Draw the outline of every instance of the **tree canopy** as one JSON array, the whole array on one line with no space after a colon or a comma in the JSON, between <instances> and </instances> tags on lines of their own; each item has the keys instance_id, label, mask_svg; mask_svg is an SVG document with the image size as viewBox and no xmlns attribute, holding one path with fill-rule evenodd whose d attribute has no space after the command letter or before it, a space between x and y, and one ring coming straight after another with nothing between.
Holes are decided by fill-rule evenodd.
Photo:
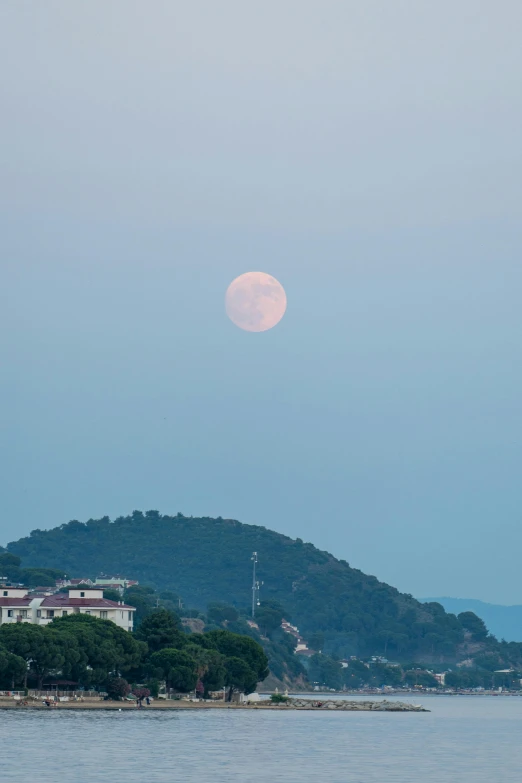
<instances>
[{"instance_id":1,"label":"tree canopy","mask_svg":"<svg viewBox=\"0 0 522 783\"><path fill-rule=\"evenodd\" d=\"M166 609L161 608L146 616L138 627L135 633L136 639L146 642L150 651L153 652L158 651L164 648L181 648L185 643L185 635L183 631L178 617Z\"/></svg>"},{"instance_id":2,"label":"tree canopy","mask_svg":"<svg viewBox=\"0 0 522 783\"><path fill-rule=\"evenodd\" d=\"M484 641L488 636L488 630L483 620L478 617L474 612L469 611L458 614L458 618L461 624L472 636L475 641Z\"/></svg>"},{"instance_id":3,"label":"tree canopy","mask_svg":"<svg viewBox=\"0 0 522 783\"><path fill-rule=\"evenodd\" d=\"M0 647L0 689L14 689L17 683L24 681L27 668L27 663L24 658L8 651L4 648Z\"/></svg>"},{"instance_id":4,"label":"tree canopy","mask_svg":"<svg viewBox=\"0 0 522 783\"><path fill-rule=\"evenodd\" d=\"M197 671L197 662L187 651L165 647L154 652L150 657L150 665L152 674L165 680L169 691L172 687L179 691L186 692L195 689L198 680Z\"/></svg>"},{"instance_id":5,"label":"tree canopy","mask_svg":"<svg viewBox=\"0 0 522 783\"><path fill-rule=\"evenodd\" d=\"M55 581L65 576L63 569L41 567L35 568L21 568L21 558L8 552L4 552L0 554L0 576L4 576L11 582L17 584L23 584L28 587L54 585Z\"/></svg>"},{"instance_id":6,"label":"tree canopy","mask_svg":"<svg viewBox=\"0 0 522 783\"><path fill-rule=\"evenodd\" d=\"M96 687L122 697L127 683L151 682L151 690L157 691L156 680L165 680L168 688L182 693L198 688L202 694L222 688L254 690L258 682L268 674L267 659L262 648L255 640L226 631L213 631L202 634L187 634L182 630L178 618L163 607L147 616L136 633L130 633L110 621L83 614L73 614L56 619L44 626L27 623L7 623L0 626L0 682L9 688L28 684L40 688L46 683L63 678L82 687Z\"/></svg>"},{"instance_id":7,"label":"tree canopy","mask_svg":"<svg viewBox=\"0 0 522 783\"><path fill-rule=\"evenodd\" d=\"M136 512L127 517L92 519L84 523L75 520L49 531L35 530L27 537L8 545L9 554L21 557L28 566L64 569L68 572L89 575L116 570L130 574L142 584L149 584L159 591L183 596L191 606L203 611L212 602L209 619L219 625L224 620L219 604L241 609L249 604L251 592L251 553L256 550L259 556L258 575L264 582L262 603L258 613L262 633L269 638L277 630L279 621L277 604L283 604L304 636L319 632L325 638L324 651L345 656L383 654L406 660L432 658L453 660L464 638L464 628L455 616L446 614L440 605L425 605L309 544L295 540L258 526L245 525L233 520L160 515L157 511ZM129 589L126 599L138 608L138 614L144 617L152 611L143 588Z\"/></svg>"},{"instance_id":8,"label":"tree canopy","mask_svg":"<svg viewBox=\"0 0 522 783\"><path fill-rule=\"evenodd\" d=\"M281 604L305 639L324 640L321 650L325 655L342 657L379 655L402 662L454 662L495 649L504 661L517 666L522 660L522 647L501 647L476 617L448 614L438 602L423 604L308 543L292 539L260 526L244 525L234 520L161 515L156 511L136 511L127 517L91 519L84 523L75 520L48 531L34 530L31 535L8 545L8 551L0 554L11 572L48 569L94 577L101 572L118 571L140 581L140 585L125 592L125 600L137 607L137 622L144 621L155 610L149 589L156 589L156 604L169 611L177 607L176 596L181 596L196 610L204 612L209 603L209 622L219 626L226 622L228 630L244 629L241 613L248 606L251 598L251 553L258 552L258 576L264 583L258 615L259 625L266 651L278 645L281 654L285 643L279 632ZM270 655L271 662L283 672L283 655ZM151 646L172 646L168 639L154 641L151 635ZM24 569L16 558L23 558Z\"/></svg>"}]
</instances>

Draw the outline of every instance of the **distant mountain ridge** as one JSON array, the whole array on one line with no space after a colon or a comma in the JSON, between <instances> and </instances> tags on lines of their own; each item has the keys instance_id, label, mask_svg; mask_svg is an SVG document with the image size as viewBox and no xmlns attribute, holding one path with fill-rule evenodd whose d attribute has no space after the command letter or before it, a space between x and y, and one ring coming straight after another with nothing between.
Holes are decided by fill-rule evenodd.
<instances>
[{"instance_id":1,"label":"distant mountain ridge","mask_svg":"<svg viewBox=\"0 0 522 783\"><path fill-rule=\"evenodd\" d=\"M234 520L161 515L158 511L137 512L112 521L107 517L82 523L76 520L47 531L35 530L29 536L8 544L8 551L21 557L24 567L58 568L76 576L96 576L101 573L122 574L163 590L171 590L182 597L188 606L203 609L211 602L220 601L247 608L251 599L252 571L251 555L255 550L259 556L258 578L263 581L262 599L274 599L282 604L305 638L319 632L324 640L323 651L340 656L381 654L396 660L452 662L469 654L470 635L454 615L446 613L439 604L426 605L369 575L299 539L295 540L260 526L246 525Z\"/></svg>"},{"instance_id":2,"label":"distant mountain ridge","mask_svg":"<svg viewBox=\"0 0 522 783\"><path fill-rule=\"evenodd\" d=\"M490 632L499 640L504 639L509 642L522 642L522 605L514 605L508 606L492 604L475 599L465 599L446 597L440 598L430 598L418 599L424 602L439 602L447 612L457 614L467 611L472 611L485 622Z\"/></svg>"}]
</instances>

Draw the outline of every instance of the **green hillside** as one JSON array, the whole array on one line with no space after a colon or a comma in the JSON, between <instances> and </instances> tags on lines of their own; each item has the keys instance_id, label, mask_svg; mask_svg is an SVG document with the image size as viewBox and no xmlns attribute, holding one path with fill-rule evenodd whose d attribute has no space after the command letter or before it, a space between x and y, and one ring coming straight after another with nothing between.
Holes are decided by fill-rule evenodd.
<instances>
[{"instance_id":1,"label":"green hillside","mask_svg":"<svg viewBox=\"0 0 522 783\"><path fill-rule=\"evenodd\" d=\"M157 511L137 512L110 522L107 517L86 522L72 521L49 531L35 530L27 537L8 545L8 551L21 557L25 568L50 568L63 570L73 575L94 577L100 574L121 574L162 590L170 590L183 597L185 605L203 609L211 602L224 602L242 608L247 607L251 598L251 553L257 551L259 559L258 578L263 581L262 598L279 601L306 638L322 638L323 650L340 656L381 654L398 660L452 661L466 654L466 645L475 641L457 618L437 604L423 604L307 543L289 538L263 527L247 525L231 520L160 515Z\"/></svg>"}]
</instances>

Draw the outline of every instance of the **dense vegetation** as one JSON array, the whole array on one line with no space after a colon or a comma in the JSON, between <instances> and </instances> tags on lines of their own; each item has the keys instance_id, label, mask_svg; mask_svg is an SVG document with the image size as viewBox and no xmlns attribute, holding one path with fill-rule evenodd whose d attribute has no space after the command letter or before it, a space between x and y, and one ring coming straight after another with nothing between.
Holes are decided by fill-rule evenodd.
<instances>
[{"instance_id":1,"label":"dense vegetation","mask_svg":"<svg viewBox=\"0 0 522 783\"><path fill-rule=\"evenodd\" d=\"M250 598L252 552L257 551L259 558L259 578L263 580L262 607L283 606L313 648L320 638L322 652L334 657L382 655L400 662L451 663L487 650L500 654L504 665L522 666L521 646L501 648L472 612L457 616L445 612L441 605L433 602L423 604L307 543L289 538L262 527L245 525L233 520L163 516L156 511L136 512L111 522L107 517L82 523L75 520L49 531L35 530L27 537L8 545L9 553L22 557L25 566L35 569L51 568L93 578L100 573L121 573L155 587L161 595L168 594L173 602L179 594L187 604L203 612L212 601L231 605L244 614L248 609ZM273 645L292 644L274 629L269 633L267 627L263 633Z\"/></svg>"},{"instance_id":2,"label":"dense vegetation","mask_svg":"<svg viewBox=\"0 0 522 783\"><path fill-rule=\"evenodd\" d=\"M183 693L194 690L205 696L210 691L227 687L230 698L234 690L250 692L268 675L268 661L261 646L253 639L221 629L199 634L186 634L177 615L161 607L145 617L133 635L109 621L82 614L75 614L53 620L49 625L41 626L25 623L13 623L0 626L0 687L11 688L32 686L40 688L45 684L59 681L73 683L79 687L104 689L113 697L123 697L130 689L129 682L156 693L158 681L165 681L168 689Z\"/></svg>"},{"instance_id":3,"label":"dense vegetation","mask_svg":"<svg viewBox=\"0 0 522 783\"><path fill-rule=\"evenodd\" d=\"M356 659L350 660L345 668L331 657L317 654L309 660L309 675L311 683L337 690L341 689L380 688L387 686L394 688L407 687L466 689L484 688L485 690L502 688L512 690L521 690L522 668L504 671L493 668L501 665L501 655L489 654L478 657L473 666L461 668L456 668L445 673L445 684L441 686L434 675L433 669L426 670L413 663L401 665L389 665L378 662L364 662ZM437 671L442 667L434 667Z\"/></svg>"},{"instance_id":4,"label":"dense vegetation","mask_svg":"<svg viewBox=\"0 0 522 783\"><path fill-rule=\"evenodd\" d=\"M270 672L284 684L293 685L304 683L307 678L306 671L295 654L296 640L284 632L281 627L282 617L289 617L288 611L276 602L266 602L258 608L257 619L258 627L252 626L246 613L238 611L234 606L213 602L207 608L206 612L185 607L176 595L168 591L157 592L149 586L140 585L131 587L125 591L123 597L125 602L137 608L135 622L137 626L160 606L171 611L178 611L185 626L199 631L226 630L252 638L262 646L268 658ZM109 591L104 591L104 596L109 598Z\"/></svg>"},{"instance_id":5,"label":"dense vegetation","mask_svg":"<svg viewBox=\"0 0 522 783\"><path fill-rule=\"evenodd\" d=\"M438 687L438 682L432 673L414 666L392 666L377 662L369 664L357 659L350 660L346 668L330 657L318 654L311 658L309 664L309 672L312 683L335 689L381 688L386 685L393 688L418 686L433 688Z\"/></svg>"},{"instance_id":6,"label":"dense vegetation","mask_svg":"<svg viewBox=\"0 0 522 783\"><path fill-rule=\"evenodd\" d=\"M446 598L439 598L423 599L423 601L434 601L440 603L448 613L460 614L465 611L471 611L482 619L486 624L490 632L499 639L504 639L510 642L522 642L522 605L505 606L486 603L475 599Z\"/></svg>"},{"instance_id":7,"label":"dense vegetation","mask_svg":"<svg viewBox=\"0 0 522 783\"><path fill-rule=\"evenodd\" d=\"M0 550L0 576L6 578L9 582L22 584L28 587L32 587L53 585L57 579L63 578L65 574L62 569L46 568L21 568L21 558L19 556Z\"/></svg>"},{"instance_id":8,"label":"dense vegetation","mask_svg":"<svg viewBox=\"0 0 522 783\"><path fill-rule=\"evenodd\" d=\"M291 685L304 684L308 679L307 671L298 656L295 655L296 641L294 637L284 632L281 627L281 619L290 617L288 611L276 601L266 601L258 610L256 616L256 628L251 625L245 613L240 613L235 607L222 604L213 603L208 606L206 617L206 629L225 628L239 634L250 636L262 646L268 658L270 673L284 683Z\"/></svg>"}]
</instances>

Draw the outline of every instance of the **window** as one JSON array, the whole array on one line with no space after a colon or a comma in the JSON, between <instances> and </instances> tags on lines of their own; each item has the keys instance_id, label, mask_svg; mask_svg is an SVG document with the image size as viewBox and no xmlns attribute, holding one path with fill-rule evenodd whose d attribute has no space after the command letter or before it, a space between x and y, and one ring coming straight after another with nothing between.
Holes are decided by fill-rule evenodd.
<instances>
[{"instance_id":1,"label":"window","mask_svg":"<svg viewBox=\"0 0 522 783\"><path fill-rule=\"evenodd\" d=\"M100 612L100 618L103 619L107 619L108 615L108 612L103 610L101 611Z\"/></svg>"},{"instance_id":2,"label":"window","mask_svg":"<svg viewBox=\"0 0 522 783\"><path fill-rule=\"evenodd\" d=\"M62 612L62 616L66 616L68 615L68 611L67 610L63 610Z\"/></svg>"},{"instance_id":3,"label":"window","mask_svg":"<svg viewBox=\"0 0 522 783\"><path fill-rule=\"evenodd\" d=\"M47 610L47 618L54 618L55 613L54 610Z\"/></svg>"},{"instance_id":4,"label":"window","mask_svg":"<svg viewBox=\"0 0 522 783\"><path fill-rule=\"evenodd\" d=\"M26 619L27 617L27 610L20 610L20 616L22 619Z\"/></svg>"},{"instance_id":5,"label":"window","mask_svg":"<svg viewBox=\"0 0 522 783\"><path fill-rule=\"evenodd\" d=\"M82 591L80 594L80 597L83 598L85 597L85 592Z\"/></svg>"},{"instance_id":6,"label":"window","mask_svg":"<svg viewBox=\"0 0 522 783\"><path fill-rule=\"evenodd\" d=\"M132 613L130 610L128 613L128 621L131 622L132 622Z\"/></svg>"},{"instance_id":7,"label":"window","mask_svg":"<svg viewBox=\"0 0 522 783\"><path fill-rule=\"evenodd\" d=\"M3 596L8 596L8 591L6 590L3 591Z\"/></svg>"},{"instance_id":8,"label":"window","mask_svg":"<svg viewBox=\"0 0 522 783\"><path fill-rule=\"evenodd\" d=\"M39 618L43 615L42 614L41 610L37 610L37 618Z\"/></svg>"},{"instance_id":9,"label":"window","mask_svg":"<svg viewBox=\"0 0 522 783\"><path fill-rule=\"evenodd\" d=\"M13 610L8 610L7 615L8 613L8 617L13 617Z\"/></svg>"},{"instance_id":10,"label":"window","mask_svg":"<svg viewBox=\"0 0 522 783\"><path fill-rule=\"evenodd\" d=\"M85 613L85 614L90 615L91 613L91 611L90 610L86 610Z\"/></svg>"}]
</instances>

